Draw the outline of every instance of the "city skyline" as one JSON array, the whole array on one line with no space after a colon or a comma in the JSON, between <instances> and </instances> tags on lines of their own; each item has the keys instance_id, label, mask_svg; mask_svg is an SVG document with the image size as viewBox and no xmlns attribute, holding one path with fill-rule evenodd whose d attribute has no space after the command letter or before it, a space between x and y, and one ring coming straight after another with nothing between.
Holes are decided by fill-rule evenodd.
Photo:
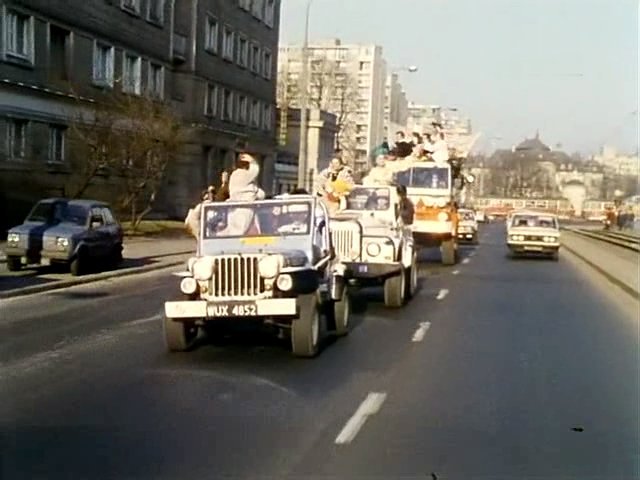
<instances>
[{"instance_id":1,"label":"city skyline","mask_svg":"<svg viewBox=\"0 0 640 480\"><path fill-rule=\"evenodd\" d=\"M484 149L509 148L526 138L533 138L537 130L550 147L560 143L563 149L588 155L596 153L606 144L630 153L638 151L638 5L634 0L621 0L617 2L565 0L558 2L548 0L515 2L509 0L457 1L426 0L422 1L398 0L391 11L386 2L353 0L347 4L333 0L314 0L311 10L310 32L312 41L335 37L350 43L375 43L381 46L390 68L417 65L418 71L412 74L401 73L400 80L412 102L457 107L470 116L476 129L484 134L477 147ZM296 0L283 3L281 44L301 43L306 1ZM425 43L438 49L439 54L429 53L429 48L414 48L422 40L419 32L427 32L434 41ZM342 11L341 16L323 17L321 11ZM397 35L396 25L402 25L401 33ZM379 26L392 24L393 28Z\"/></svg>"}]
</instances>

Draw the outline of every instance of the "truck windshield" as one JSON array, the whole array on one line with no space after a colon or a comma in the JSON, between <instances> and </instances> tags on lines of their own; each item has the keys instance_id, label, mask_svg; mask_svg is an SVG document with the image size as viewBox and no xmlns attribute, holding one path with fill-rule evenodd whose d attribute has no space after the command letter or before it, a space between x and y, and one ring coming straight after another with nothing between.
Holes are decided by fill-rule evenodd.
<instances>
[{"instance_id":1,"label":"truck windshield","mask_svg":"<svg viewBox=\"0 0 640 480\"><path fill-rule=\"evenodd\" d=\"M396 174L396 182L407 187L437 189L449 189L450 185L449 176L450 178L450 169L445 167L421 168L415 168L415 167Z\"/></svg>"},{"instance_id":2,"label":"truck windshield","mask_svg":"<svg viewBox=\"0 0 640 480\"><path fill-rule=\"evenodd\" d=\"M299 235L309 235L311 230L311 202L269 202L243 205L242 206L223 203L213 203L204 207L204 216L203 235L204 239L250 237L265 237Z\"/></svg>"},{"instance_id":3,"label":"truck windshield","mask_svg":"<svg viewBox=\"0 0 640 480\"><path fill-rule=\"evenodd\" d=\"M390 192L388 188L355 188L349 195L346 200L347 202L346 210L354 210L369 211L373 210L378 211L383 211L388 209L390 205Z\"/></svg>"}]
</instances>

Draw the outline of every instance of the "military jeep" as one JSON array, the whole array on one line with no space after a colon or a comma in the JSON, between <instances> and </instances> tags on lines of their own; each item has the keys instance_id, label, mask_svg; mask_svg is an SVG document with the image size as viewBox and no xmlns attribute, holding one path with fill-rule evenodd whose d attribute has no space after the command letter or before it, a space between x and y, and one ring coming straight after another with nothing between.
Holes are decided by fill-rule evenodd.
<instances>
[{"instance_id":1,"label":"military jeep","mask_svg":"<svg viewBox=\"0 0 640 480\"><path fill-rule=\"evenodd\" d=\"M363 186L357 185L347 197L345 208L333 216L330 228L334 246L339 259L344 263L349 284L362 287L374 286L382 284L384 288L384 304L389 307L402 307L417 289L418 275L417 253L414 247L413 235L409 226L403 224L400 213L400 200L394 186Z\"/></svg>"},{"instance_id":2,"label":"military jeep","mask_svg":"<svg viewBox=\"0 0 640 480\"><path fill-rule=\"evenodd\" d=\"M245 320L271 325L282 334L290 336L293 355L303 357L313 357L318 353L323 335L328 331L340 337L349 332L350 301L344 278L344 267L334 255L329 232L330 219L326 207L314 197L306 195L253 202L211 202L203 205L200 222L197 255L189 260L187 271L179 274L182 300L165 302L164 333L168 351L185 351L191 349L201 329L207 329L222 320L237 322Z\"/></svg>"}]
</instances>

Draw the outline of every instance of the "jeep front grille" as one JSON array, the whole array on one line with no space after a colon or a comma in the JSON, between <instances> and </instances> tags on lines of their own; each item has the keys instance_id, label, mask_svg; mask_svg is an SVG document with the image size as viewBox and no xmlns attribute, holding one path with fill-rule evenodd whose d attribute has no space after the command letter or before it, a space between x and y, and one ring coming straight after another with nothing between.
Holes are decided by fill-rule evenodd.
<instances>
[{"instance_id":1,"label":"jeep front grille","mask_svg":"<svg viewBox=\"0 0 640 480\"><path fill-rule=\"evenodd\" d=\"M331 233L334 249L337 257L343 261L353 261L358 259L361 254L362 235L360 226L357 222L339 221L333 221L331 224Z\"/></svg>"},{"instance_id":2,"label":"jeep front grille","mask_svg":"<svg viewBox=\"0 0 640 480\"><path fill-rule=\"evenodd\" d=\"M232 255L228 256L218 256L214 258L214 273L210 283L209 296L218 299L235 299L239 300L256 298L261 296L265 290L265 283L258 271L258 262L262 255Z\"/></svg>"}]
</instances>

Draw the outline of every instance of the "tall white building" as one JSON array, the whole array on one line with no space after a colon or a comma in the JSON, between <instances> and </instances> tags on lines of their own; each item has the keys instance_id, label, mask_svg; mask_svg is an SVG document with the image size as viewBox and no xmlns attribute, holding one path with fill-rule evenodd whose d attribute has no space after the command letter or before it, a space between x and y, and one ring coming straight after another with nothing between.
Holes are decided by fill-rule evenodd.
<instances>
[{"instance_id":1,"label":"tall white building","mask_svg":"<svg viewBox=\"0 0 640 480\"><path fill-rule=\"evenodd\" d=\"M358 170L366 168L373 149L381 143L384 137L384 120L386 73L386 65L382 55L382 47L374 45L343 45L337 38L326 42L309 44L309 81L307 87L310 101L309 106L336 114L338 126L338 138L336 147L343 151L343 157ZM302 46L280 46L278 58L278 103L280 108L296 108L300 106L302 58Z\"/></svg>"},{"instance_id":2,"label":"tall white building","mask_svg":"<svg viewBox=\"0 0 640 480\"><path fill-rule=\"evenodd\" d=\"M408 107L408 111L407 130L409 134L415 132L422 134L426 132L430 132L433 128L431 123L436 122L441 124L445 133L452 136L457 135L470 135L472 131L470 119L460 114L458 110L454 108L445 108L435 105L428 105L418 104L411 102Z\"/></svg>"},{"instance_id":3,"label":"tall white building","mask_svg":"<svg viewBox=\"0 0 640 480\"><path fill-rule=\"evenodd\" d=\"M593 159L605 168L608 173L616 175L629 176L636 176L640 175L640 158L638 154L634 155L628 155L618 152L616 148L609 146L604 146L599 154L595 155Z\"/></svg>"},{"instance_id":4,"label":"tall white building","mask_svg":"<svg viewBox=\"0 0 640 480\"><path fill-rule=\"evenodd\" d=\"M397 131L405 131L409 116L409 103L404 90L398 79L398 73L392 73L387 79L385 90L384 130L384 137L392 142Z\"/></svg>"}]
</instances>

